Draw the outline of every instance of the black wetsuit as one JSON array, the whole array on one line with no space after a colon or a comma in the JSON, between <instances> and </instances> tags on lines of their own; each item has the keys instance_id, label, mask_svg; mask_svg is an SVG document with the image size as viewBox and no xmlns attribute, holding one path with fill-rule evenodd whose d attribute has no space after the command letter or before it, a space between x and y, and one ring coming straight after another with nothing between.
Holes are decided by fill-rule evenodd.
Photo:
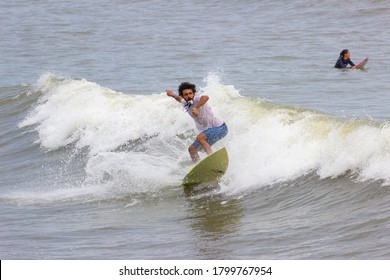
<instances>
[{"instance_id":1,"label":"black wetsuit","mask_svg":"<svg viewBox=\"0 0 390 280\"><path fill-rule=\"evenodd\" d=\"M349 63L351 66L355 66L355 65L349 58L346 60L342 57L340 57L337 61L334 67L337 68L346 68L348 65Z\"/></svg>"}]
</instances>

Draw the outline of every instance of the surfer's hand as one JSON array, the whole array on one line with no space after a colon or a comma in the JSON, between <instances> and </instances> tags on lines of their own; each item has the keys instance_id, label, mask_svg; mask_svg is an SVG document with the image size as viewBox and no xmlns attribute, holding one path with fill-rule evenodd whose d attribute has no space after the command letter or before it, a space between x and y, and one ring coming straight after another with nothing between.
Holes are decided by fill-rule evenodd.
<instances>
[{"instance_id":1,"label":"surfer's hand","mask_svg":"<svg viewBox=\"0 0 390 280\"><path fill-rule=\"evenodd\" d=\"M192 110L192 114L195 116L198 116L199 115L198 110L195 106Z\"/></svg>"},{"instance_id":2,"label":"surfer's hand","mask_svg":"<svg viewBox=\"0 0 390 280\"><path fill-rule=\"evenodd\" d=\"M175 96L174 95L174 94L173 90L166 90L167 95L171 97Z\"/></svg>"},{"instance_id":3,"label":"surfer's hand","mask_svg":"<svg viewBox=\"0 0 390 280\"><path fill-rule=\"evenodd\" d=\"M174 90L166 90L167 97L168 96L174 98L177 102L181 103L182 97L178 95L177 95L172 91Z\"/></svg>"}]
</instances>

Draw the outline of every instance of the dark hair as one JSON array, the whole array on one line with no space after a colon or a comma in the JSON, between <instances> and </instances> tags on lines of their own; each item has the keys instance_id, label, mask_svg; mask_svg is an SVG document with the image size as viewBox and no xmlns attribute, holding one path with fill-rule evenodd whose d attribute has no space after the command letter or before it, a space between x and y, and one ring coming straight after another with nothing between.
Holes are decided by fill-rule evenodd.
<instances>
[{"instance_id":1,"label":"dark hair","mask_svg":"<svg viewBox=\"0 0 390 280\"><path fill-rule=\"evenodd\" d=\"M190 89L194 92L192 93L196 93L196 88L195 84L193 84L188 82L184 82L180 84L178 88L179 96L182 96L183 94L183 90L188 89Z\"/></svg>"},{"instance_id":2,"label":"dark hair","mask_svg":"<svg viewBox=\"0 0 390 280\"><path fill-rule=\"evenodd\" d=\"M346 49L342 50L342 52L340 53L340 57L344 57L344 55L350 50L347 49Z\"/></svg>"}]
</instances>

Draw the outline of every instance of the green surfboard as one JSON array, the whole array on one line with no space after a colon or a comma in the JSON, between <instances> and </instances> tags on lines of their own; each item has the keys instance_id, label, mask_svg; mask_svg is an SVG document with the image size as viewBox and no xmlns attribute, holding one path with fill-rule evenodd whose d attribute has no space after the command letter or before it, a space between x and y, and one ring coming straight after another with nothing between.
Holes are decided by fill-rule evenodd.
<instances>
[{"instance_id":1,"label":"green surfboard","mask_svg":"<svg viewBox=\"0 0 390 280\"><path fill-rule=\"evenodd\" d=\"M223 176L228 168L229 160L227 151L225 147L220 149L209 155L205 158L196 164L188 173L185 177L183 181L183 186L188 186L195 185L203 183L211 182L217 180Z\"/></svg>"}]
</instances>

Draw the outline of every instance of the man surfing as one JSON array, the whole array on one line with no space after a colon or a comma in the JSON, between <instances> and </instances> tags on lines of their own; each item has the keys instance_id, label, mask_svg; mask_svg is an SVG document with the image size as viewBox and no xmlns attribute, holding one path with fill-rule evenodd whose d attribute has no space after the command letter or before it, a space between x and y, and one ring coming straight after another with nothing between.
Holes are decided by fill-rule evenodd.
<instances>
[{"instance_id":1,"label":"man surfing","mask_svg":"<svg viewBox=\"0 0 390 280\"><path fill-rule=\"evenodd\" d=\"M207 102L210 98L206 95L195 96L196 86L188 82L184 82L179 85L178 89L179 95L177 95L171 90L166 90L167 95L174 98L176 101L180 102L186 111L194 119L197 129L201 132L196 136L196 140L192 143L188 149L193 163L200 160L198 153L201 147L208 154L212 153L211 145L212 145L227 135L228 129L224 121L214 115L210 107Z\"/></svg>"}]
</instances>

